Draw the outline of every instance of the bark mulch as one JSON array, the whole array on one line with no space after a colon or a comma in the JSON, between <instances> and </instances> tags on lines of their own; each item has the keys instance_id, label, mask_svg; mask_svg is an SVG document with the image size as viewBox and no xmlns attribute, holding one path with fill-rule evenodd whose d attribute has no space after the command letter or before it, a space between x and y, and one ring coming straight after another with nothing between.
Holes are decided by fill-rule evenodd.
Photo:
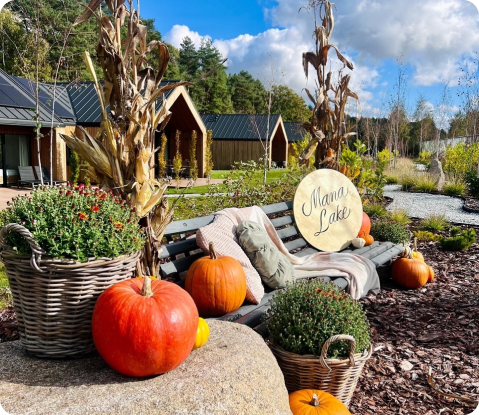
<instances>
[{"instance_id":1,"label":"bark mulch","mask_svg":"<svg viewBox=\"0 0 479 415\"><path fill-rule=\"evenodd\" d=\"M476 405L461 402L442 394L457 394L479 402L479 244L474 244L467 252L447 252L440 249L437 243L419 243L419 249L423 254L427 263L434 268L436 280L419 290L405 290L397 286L390 278L388 273L381 273L382 290L378 296L370 296L362 300L371 325L375 350L362 375L350 406L351 414L365 414L394 415L399 414L422 415L463 415L472 413ZM10 307L0 311L0 342L18 339L14 310ZM442 393L437 393L428 383L427 373L430 366L435 383ZM413 223L411 229L418 225ZM479 228L475 229L479 236Z\"/></svg>"},{"instance_id":2,"label":"bark mulch","mask_svg":"<svg viewBox=\"0 0 479 415\"><path fill-rule=\"evenodd\" d=\"M479 402L479 245L475 244L465 252L448 252L440 249L438 243L424 242L417 247L423 254L427 263L433 267L436 275L435 281L418 290L403 290L390 279L389 272L381 277L382 290L378 296L370 296L362 300L371 325L375 350L363 373L350 406L352 414L370 414L459 415L472 413L478 403L465 403L447 396L453 393ZM436 392L428 383L428 373L429 367L438 390L444 394ZM414 222L410 228L416 228ZM479 228L475 229L479 236Z\"/></svg>"}]
</instances>

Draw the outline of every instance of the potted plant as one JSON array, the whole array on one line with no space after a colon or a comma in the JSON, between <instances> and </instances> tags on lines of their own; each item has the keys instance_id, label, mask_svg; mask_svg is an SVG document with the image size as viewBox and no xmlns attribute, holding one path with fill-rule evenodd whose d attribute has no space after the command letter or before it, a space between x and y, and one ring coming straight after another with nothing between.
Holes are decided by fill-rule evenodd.
<instances>
[{"instance_id":1,"label":"potted plant","mask_svg":"<svg viewBox=\"0 0 479 415\"><path fill-rule=\"evenodd\" d=\"M134 209L118 196L91 187L66 185L58 187L41 187L24 196L15 197L0 214L0 260L5 264L18 320L21 342L30 354L45 357L61 357L82 355L94 350L91 332L91 318L96 299L110 285L133 276L145 238Z\"/></svg>"},{"instance_id":2,"label":"potted plant","mask_svg":"<svg viewBox=\"0 0 479 415\"><path fill-rule=\"evenodd\" d=\"M288 392L305 389L317 389L329 392L348 406L364 364L371 355L372 349L369 324L361 305L333 283L326 283L319 279L315 280L296 282L277 292L272 300L270 309L267 314L268 343L283 372Z\"/></svg>"}]
</instances>

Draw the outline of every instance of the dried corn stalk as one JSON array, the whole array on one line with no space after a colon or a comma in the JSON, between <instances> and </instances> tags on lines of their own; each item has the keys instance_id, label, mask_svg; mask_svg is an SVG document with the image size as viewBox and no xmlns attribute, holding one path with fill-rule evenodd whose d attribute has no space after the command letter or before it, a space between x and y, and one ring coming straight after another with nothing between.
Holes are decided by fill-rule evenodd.
<instances>
[{"instance_id":1,"label":"dried corn stalk","mask_svg":"<svg viewBox=\"0 0 479 415\"><path fill-rule=\"evenodd\" d=\"M166 226L171 220L172 215L163 196L166 185L155 180L154 175L155 131L163 129L172 115L163 105L157 111L157 103L167 91L181 85L191 85L187 82L172 83L160 88L160 83L167 68L170 56L166 45L159 41L146 42L147 28L141 24L138 11L134 9L132 0L105 0L111 15L102 15L101 0L91 0L84 12L76 21L76 25L86 22L94 13L99 22L99 42L97 46L97 53L103 72L103 85L99 82L89 54L85 51L85 62L94 80L95 88L101 104L102 115L101 132L97 138L91 137L88 132L80 127L82 137L61 135L71 149L79 153L81 157L89 163L102 188L110 189L130 202L136 210L138 216L146 225L148 233L148 240L138 271L146 275L159 276L159 253L162 235ZM157 70L153 69L148 59L154 49L158 55ZM126 36L121 35L126 26Z\"/></svg>"},{"instance_id":2,"label":"dried corn stalk","mask_svg":"<svg viewBox=\"0 0 479 415\"><path fill-rule=\"evenodd\" d=\"M301 7L314 14L315 24L314 36L316 47L315 51L303 53L303 68L307 78L310 64L316 72L316 92L314 96L308 89L304 90L314 105L311 121L302 125L309 133L312 138L307 147L300 156L300 161L307 161L316 151L318 167L325 167L339 169L339 157L341 144L356 133L348 132L344 124L344 117L348 96L358 100L358 96L349 89L351 74L343 74L345 69L353 70L353 64L341 54L336 46L329 43L334 27L333 4L326 0L310 0L308 4ZM336 75L331 70L327 68L328 64L328 54L331 49L335 50L338 59L343 65Z\"/></svg>"}]
</instances>

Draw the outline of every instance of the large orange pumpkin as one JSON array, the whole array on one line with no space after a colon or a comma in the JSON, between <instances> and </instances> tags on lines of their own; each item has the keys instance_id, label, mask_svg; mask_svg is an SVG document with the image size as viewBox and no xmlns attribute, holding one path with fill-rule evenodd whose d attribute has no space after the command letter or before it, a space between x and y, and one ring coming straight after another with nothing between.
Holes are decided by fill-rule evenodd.
<instances>
[{"instance_id":1,"label":"large orange pumpkin","mask_svg":"<svg viewBox=\"0 0 479 415\"><path fill-rule=\"evenodd\" d=\"M185 288L194 300L200 314L204 316L213 316L222 315L235 310L239 308L244 301L246 294L246 275L241 265L236 259L226 256L219 257L216 253L211 242L209 246L210 255L199 259L192 264L187 274L185 281Z\"/></svg>"},{"instance_id":2,"label":"large orange pumpkin","mask_svg":"<svg viewBox=\"0 0 479 415\"><path fill-rule=\"evenodd\" d=\"M405 248L403 255L394 261L391 272L393 280L398 283L398 284L407 288L414 289L420 288L428 282L431 272L428 266L422 261L413 257L412 252L410 248Z\"/></svg>"},{"instance_id":3,"label":"large orange pumpkin","mask_svg":"<svg viewBox=\"0 0 479 415\"><path fill-rule=\"evenodd\" d=\"M358 236L361 237L361 235L368 235L370 234L371 226L371 222L369 217L364 211L363 214L361 227L358 233Z\"/></svg>"},{"instance_id":4,"label":"large orange pumpkin","mask_svg":"<svg viewBox=\"0 0 479 415\"><path fill-rule=\"evenodd\" d=\"M290 408L293 414L294 415L351 415L350 411L347 408L341 401L329 393L318 390L305 389L293 392L289 395L289 400Z\"/></svg>"},{"instance_id":5,"label":"large orange pumpkin","mask_svg":"<svg viewBox=\"0 0 479 415\"><path fill-rule=\"evenodd\" d=\"M175 284L161 280L151 281L149 277L126 280L109 287L98 299L93 312L92 323L93 340L98 351L105 361L115 370L124 375L139 377L155 375L171 371L182 363L189 355L195 342L198 324L198 312L193 300L187 292Z\"/></svg>"}]
</instances>

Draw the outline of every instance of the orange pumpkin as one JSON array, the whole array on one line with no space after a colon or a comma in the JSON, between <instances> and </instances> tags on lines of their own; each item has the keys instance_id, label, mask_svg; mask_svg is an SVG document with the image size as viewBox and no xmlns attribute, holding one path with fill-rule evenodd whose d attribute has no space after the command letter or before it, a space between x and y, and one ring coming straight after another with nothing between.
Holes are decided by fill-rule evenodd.
<instances>
[{"instance_id":1,"label":"orange pumpkin","mask_svg":"<svg viewBox=\"0 0 479 415\"><path fill-rule=\"evenodd\" d=\"M358 236L361 237L361 234L362 236L364 231L364 235L369 235L371 228L371 222L369 217L364 211L363 213L362 222L361 227L358 233Z\"/></svg>"},{"instance_id":2,"label":"orange pumpkin","mask_svg":"<svg viewBox=\"0 0 479 415\"><path fill-rule=\"evenodd\" d=\"M295 415L351 415L350 411L347 408L341 401L329 393L318 390L305 389L293 392L289 396L289 402L291 411Z\"/></svg>"},{"instance_id":3,"label":"orange pumpkin","mask_svg":"<svg viewBox=\"0 0 479 415\"><path fill-rule=\"evenodd\" d=\"M213 245L210 241L209 248L210 255L199 259L192 264L187 274L185 282L185 289L191 296L194 300L200 314L206 316L215 316L222 315L235 310L241 306L246 296L246 275L241 265L236 259L226 256L217 256Z\"/></svg>"},{"instance_id":4,"label":"orange pumpkin","mask_svg":"<svg viewBox=\"0 0 479 415\"><path fill-rule=\"evenodd\" d=\"M365 240L365 246L367 246L371 245L374 241L374 240L373 236L368 234L369 235L364 235L359 237Z\"/></svg>"},{"instance_id":5,"label":"orange pumpkin","mask_svg":"<svg viewBox=\"0 0 479 415\"><path fill-rule=\"evenodd\" d=\"M433 268L430 266L428 266L429 272L428 282L430 282L434 281L435 277L435 274Z\"/></svg>"},{"instance_id":6,"label":"orange pumpkin","mask_svg":"<svg viewBox=\"0 0 479 415\"><path fill-rule=\"evenodd\" d=\"M400 285L412 289L420 288L428 282L430 275L429 267L422 261L413 257L411 249L406 247L403 253L403 255L394 262L391 271L393 280Z\"/></svg>"}]
</instances>

